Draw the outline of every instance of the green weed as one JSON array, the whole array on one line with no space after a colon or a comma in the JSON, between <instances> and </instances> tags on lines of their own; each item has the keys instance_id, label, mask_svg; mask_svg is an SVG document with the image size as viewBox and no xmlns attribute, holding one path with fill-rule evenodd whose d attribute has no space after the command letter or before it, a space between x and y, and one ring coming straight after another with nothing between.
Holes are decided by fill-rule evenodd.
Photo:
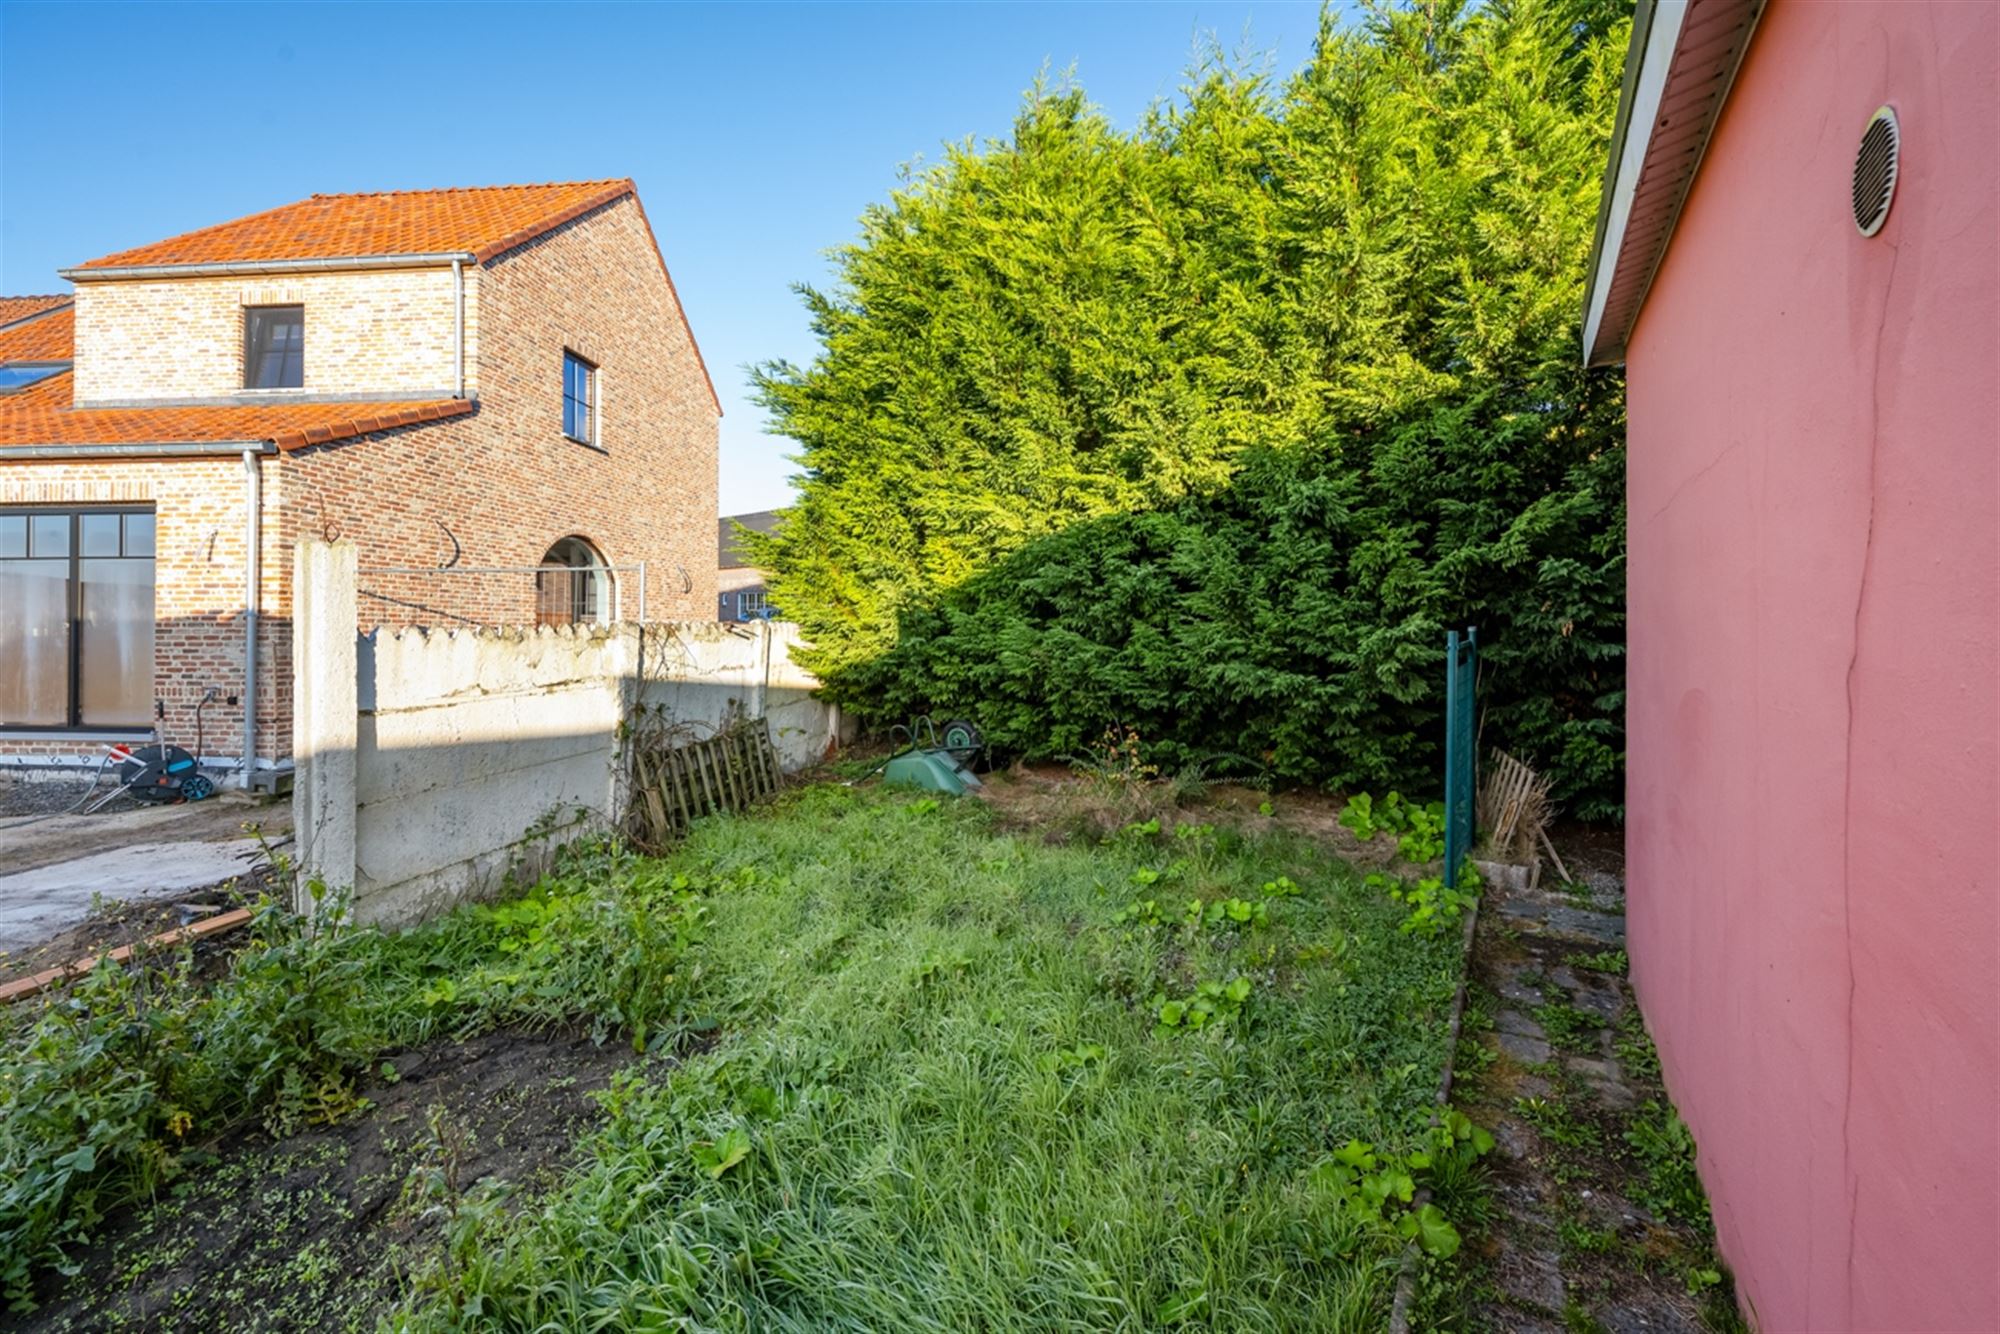
<instances>
[{"instance_id":1,"label":"green weed","mask_svg":"<svg viewBox=\"0 0 2000 1334\"><path fill-rule=\"evenodd\" d=\"M1398 928L1404 932L1429 936L1445 935L1457 926L1464 912L1475 903L1481 882L1476 868L1468 860L1461 863L1457 889L1446 889L1442 876L1428 876L1411 882L1383 873L1371 873L1364 883L1383 892L1392 900L1406 905L1410 911Z\"/></svg>"},{"instance_id":2,"label":"green weed","mask_svg":"<svg viewBox=\"0 0 2000 1334\"><path fill-rule=\"evenodd\" d=\"M1619 1016L1617 1034L1614 1040L1614 1051L1628 1077L1637 1082L1658 1085L1662 1076L1658 1053L1644 1026L1643 1016L1636 1005L1628 1005Z\"/></svg>"},{"instance_id":3,"label":"green weed","mask_svg":"<svg viewBox=\"0 0 2000 1334\"><path fill-rule=\"evenodd\" d=\"M1604 1022L1598 1015L1566 1002L1543 1004L1532 1012L1552 1044L1561 1049L1583 1053L1597 1053L1599 1036L1604 1028Z\"/></svg>"},{"instance_id":4,"label":"green weed","mask_svg":"<svg viewBox=\"0 0 2000 1334\"><path fill-rule=\"evenodd\" d=\"M1442 1014L1457 983L1457 944L1397 932L1401 914L1314 845L1279 830L1215 842L1216 882L1258 886L1287 874L1312 889L1272 899L1254 962L1239 932L1133 930L1142 918L1179 918L1159 905L1113 922L1097 886L1127 882L1159 835L1058 848L994 834L984 808L959 803L917 820L882 793L811 788L760 816L703 823L662 867L703 887L704 934L684 965L688 1008L720 1019L722 1041L676 1068L614 1082L581 1174L478 1256L467 1277L487 1321L506 1327L817 1329L1380 1327L1406 1227L1433 1250L1450 1250L1449 1217L1412 1210L1390 1189L1374 1223L1356 1220L1327 1182L1312 1184L1328 1145L1359 1141L1383 1164L1428 1152L1430 1178L1469 1171L1423 1129L1444 1053ZM432 1300L406 1314L416 1328L449 1327L450 1309ZM915 981L925 961L962 958L946 985Z\"/></svg>"},{"instance_id":5,"label":"green weed","mask_svg":"<svg viewBox=\"0 0 2000 1334\"><path fill-rule=\"evenodd\" d=\"M105 1213L182 1175L199 1157L194 1145L243 1120L261 1116L274 1135L339 1121L366 1109L354 1079L383 1054L444 1034L464 1035L505 1022L534 1026L580 1021L643 1045L678 1015L683 954L700 933L702 908L689 882L664 867L598 848L578 848L551 879L509 904L463 908L423 928L395 934L353 927L340 900L314 889L315 912L298 918L269 900L257 905L246 940L217 981L197 980L188 948L128 969L105 963L79 982L0 1016L0 1289L15 1309L28 1309L35 1276L48 1268L68 1273Z\"/></svg>"},{"instance_id":6,"label":"green weed","mask_svg":"<svg viewBox=\"0 0 2000 1334\"><path fill-rule=\"evenodd\" d=\"M1594 1124L1575 1118L1564 1103L1558 1100L1535 1097L1515 1099L1514 1110L1525 1120L1532 1124L1548 1142L1559 1147L1578 1150L1594 1150L1602 1147L1603 1137Z\"/></svg>"},{"instance_id":7,"label":"green weed","mask_svg":"<svg viewBox=\"0 0 2000 1334\"><path fill-rule=\"evenodd\" d=\"M1635 1112L1623 1137L1638 1159L1645 1177L1634 1197L1656 1214L1681 1223L1705 1238L1714 1235L1708 1205L1696 1168L1696 1144L1691 1134L1672 1107L1650 1099Z\"/></svg>"}]
</instances>

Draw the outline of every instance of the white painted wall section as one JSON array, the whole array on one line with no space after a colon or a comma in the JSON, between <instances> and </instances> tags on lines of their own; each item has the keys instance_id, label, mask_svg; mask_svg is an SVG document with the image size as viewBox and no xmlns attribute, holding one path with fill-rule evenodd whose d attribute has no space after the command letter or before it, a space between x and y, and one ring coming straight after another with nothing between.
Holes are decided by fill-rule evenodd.
<instances>
[{"instance_id":1,"label":"white painted wall section","mask_svg":"<svg viewBox=\"0 0 2000 1334\"><path fill-rule=\"evenodd\" d=\"M824 758L841 728L837 709L813 697L816 681L790 659L798 628L783 624L668 623L524 629L354 632L354 550L301 542L295 644L299 768L295 805L305 870L334 888L352 888L356 920L391 925L412 923L540 872L551 849L568 839L616 825L627 784L621 726L637 707L659 711L702 732L737 718L766 718L783 766L790 773Z\"/></svg>"}]
</instances>

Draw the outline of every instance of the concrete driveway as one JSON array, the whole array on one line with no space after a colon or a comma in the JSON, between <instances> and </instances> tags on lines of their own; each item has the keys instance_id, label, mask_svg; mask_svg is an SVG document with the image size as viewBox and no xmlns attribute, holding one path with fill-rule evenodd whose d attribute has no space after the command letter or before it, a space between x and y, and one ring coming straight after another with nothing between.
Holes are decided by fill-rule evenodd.
<instances>
[{"instance_id":1,"label":"concrete driveway","mask_svg":"<svg viewBox=\"0 0 2000 1334\"><path fill-rule=\"evenodd\" d=\"M258 803L227 796L194 804L130 808L93 815L61 815L25 820L0 820L0 954L24 950L86 920L97 903L164 898L225 883L245 873L263 854L263 845L245 826L253 825L274 845L290 838L291 816L289 802Z\"/></svg>"}]
</instances>

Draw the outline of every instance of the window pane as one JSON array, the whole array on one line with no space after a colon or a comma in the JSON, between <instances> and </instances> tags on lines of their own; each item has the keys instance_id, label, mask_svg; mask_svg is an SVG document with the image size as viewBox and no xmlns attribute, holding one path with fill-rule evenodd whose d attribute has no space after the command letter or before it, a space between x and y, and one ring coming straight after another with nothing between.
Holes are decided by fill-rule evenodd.
<instances>
[{"instance_id":1,"label":"window pane","mask_svg":"<svg viewBox=\"0 0 2000 1334\"><path fill-rule=\"evenodd\" d=\"M58 726L66 724L69 656L67 563L0 559L0 606L7 610L0 618L0 724Z\"/></svg>"},{"instance_id":2,"label":"window pane","mask_svg":"<svg viewBox=\"0 0 2000 1334\"><path fill-rule=\"evenodd\" d=\"M31 516L31 544L30 555L37 558L66 557L69 553L70 531L70 516L65 514Z\"/></svg>"},{"instance_id":3,"label":"window pane","mask_svg":"<svg viewBox=\"0 0 2000 1334\"><path fill-rule=\"evenodd\" d=\"M570 437L587 443L593 441L592 398L595 368L573 354L565 351L563 363L563 431Z\"/></svg>"},{"instance_id":4,"label":"window pane","mask_svg":"<svg viewBox=\"0 0 2000 1334\"><path fill-rule=\"evenodd\" d=\"M114 557L120 554L120 516L116 514L86 514L81 517L81 555L88 557L99 556Z\"/></svg>"},{"instance_id":5,"label":"window pane","mask_svg":"<svg viewBox=\"0 0 2000 1334\"><path fill-rule=\"evenodd\" d=\"M127 514L124 519L124 553L128 556L152 557L155 553L155 515L148 513Z\"/></svg>"},{"instance_id":6,"label":"window pane","mask_svg":"<svg viewBox=\"0 0 2000 1334\"><path fill-rule=\"evenodd\" d=\"M33 366L12 366L0 367L0 391L23 388L55 375L69 368L67 364Z\"/></svg>"},{"instance_id":7,"label":"window pane","mask_svg":"<svg viewBox=\"0 0 2000 1334\"><path fill-rule=\"evenodd\" d=\"M0 515L0 559L17 559L26 557L28 525L26 514Z\"/></svg>"},{"instance_id":8,"label":"window pane","mask_svg":"<svg viewBox=\"0 0 2000 1334\"><path fill-rule=\"evenodd\" d=\"M303 386L303 307L245 308L245 386L251 388L297 388Z\"/></svg>"},{"instance_id":9,"label":"window pane","mask_svg":"<svg viewBox=\"0 0 2000 1334\"><path fill-rule=\"evenodd\" d=\"M85 726L146 725L150 722L154 672L153 561L144 559L85 559L80 562L81 592L81 717Z\"/></svg>"}]
</instances>

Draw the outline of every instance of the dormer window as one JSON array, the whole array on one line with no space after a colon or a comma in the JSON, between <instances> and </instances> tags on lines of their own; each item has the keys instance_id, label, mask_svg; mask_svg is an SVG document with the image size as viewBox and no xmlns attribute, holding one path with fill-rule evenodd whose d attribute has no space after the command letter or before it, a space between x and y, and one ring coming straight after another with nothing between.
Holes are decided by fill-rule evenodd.
<instances>
[{"instance_id":1,"label":"dormer window","mask_svg":"<svg viewBox=\"0 0 2000 1334\"><path fill-rule=\"evenodd\" d=\"M565 351L563 358L563 432L569 439L588 445L596 445L595 426L595 399L597 368L574 353Z\"/></svg>"},{"instance_id":2,"label":"dormer window","mask_svg":"<svg viewBox=\"0 0 2000 1334\"><path fill-rule=\"evenodd\" d=\"M304 318L303 305L245 307L244 387L248 389L294 389L303 387L303 350Z\"/></svg>"}]
</instances>

